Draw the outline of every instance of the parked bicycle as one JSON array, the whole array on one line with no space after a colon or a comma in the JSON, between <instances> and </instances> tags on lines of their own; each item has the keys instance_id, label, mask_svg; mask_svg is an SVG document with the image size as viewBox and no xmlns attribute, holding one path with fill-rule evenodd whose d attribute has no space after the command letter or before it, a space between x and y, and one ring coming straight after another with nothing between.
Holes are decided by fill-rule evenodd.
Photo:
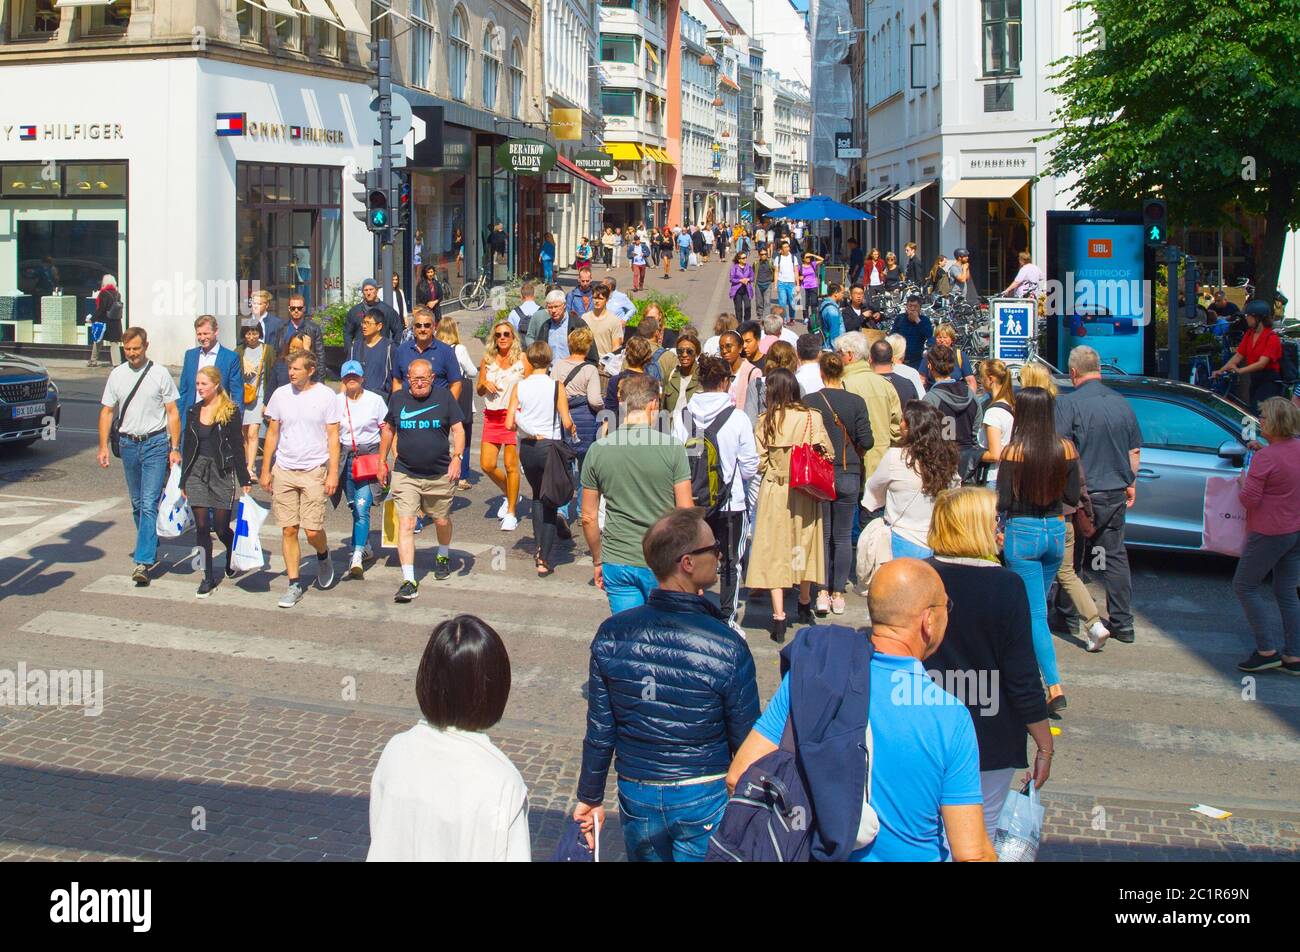
<instances>
[{"instance_id":1,"label":"parked bicycle","mask_svg":"<svg viewBox=\"0 0 1300 952\"><path fill-rule=\"evenodd\" d=\"M488 277L486 271L482 271L475 281L464 284L460 289L459 298L461 305L468 310L480 310L486 305L488 298Z\"/></svg>"}]
</instances>

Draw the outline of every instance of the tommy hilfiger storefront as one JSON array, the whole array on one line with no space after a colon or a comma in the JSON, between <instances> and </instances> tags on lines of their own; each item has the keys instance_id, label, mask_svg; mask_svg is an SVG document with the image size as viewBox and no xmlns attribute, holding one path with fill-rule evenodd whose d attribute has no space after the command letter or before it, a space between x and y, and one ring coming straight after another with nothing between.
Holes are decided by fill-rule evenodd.
<instances>
[{"instance_id":1,"label":"tommy hilfiger storefront","mask_svg":"<svg viewBox=\"0 0 1300 952\"><path fill-rule=\"evenodd\" d=\"M374 119L366 85L193 58L4 67L0 74L5 89L40 88L41 95L22 106L15 98L0 104L0 347L56 349L84 346L92 300L104 275L112 275L125 300L125 324L148 329L153 359L176 365L193 338L193 319L204 312L218 316L222 343L233 345L238 314L255 288L270 290L281 315L289 294L302 293L313 310L343 296L372 270L372 240L363 223L344 211L353 170L371 166Z\"/></svg>"}]
</instances>

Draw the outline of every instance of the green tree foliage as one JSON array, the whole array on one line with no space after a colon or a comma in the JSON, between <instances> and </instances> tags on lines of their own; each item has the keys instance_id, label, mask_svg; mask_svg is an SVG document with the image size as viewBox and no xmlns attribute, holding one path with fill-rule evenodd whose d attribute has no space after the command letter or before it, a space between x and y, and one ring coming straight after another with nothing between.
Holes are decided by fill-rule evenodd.
<instances>
[{"instance_id":1,"label":"green tree foliage","mask_svg":"<svg viewBox=\"0 0 1300 952\"><path fill-rule=\"evenodd\" d=\"M1082 0L1071 7L1095 18L1078 36L1083 53L1052 63L1060 104L1055 116L1059 128L1043 138L1056 141L1043 175L1076 177L1075 207L1137 208L1144 197L1166 198L1172 223L1211 227L1225 223L1232 205L1263 217L1266 230L1256 256L1256 294L1270 299L1276 287L1287 232L1300 225L1300 0Z\"/></svg>"}]
</instances>

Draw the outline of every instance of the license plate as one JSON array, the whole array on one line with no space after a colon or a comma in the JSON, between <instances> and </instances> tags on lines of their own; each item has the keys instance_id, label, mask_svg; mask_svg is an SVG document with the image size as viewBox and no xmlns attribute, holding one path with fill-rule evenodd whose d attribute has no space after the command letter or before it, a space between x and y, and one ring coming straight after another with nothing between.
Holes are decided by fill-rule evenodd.
<instances>
[{"instance_id":1,"label":"license plate","mask_svg":"<svg viewBox=\"0 0 1300 952\"><path fill-rule=\"evenodd\" d=\"M43 416L46 411L46 405L43 403L35 403L14 406L12 412L13 419L23 419Z\"/></svg>"}]
</instances>

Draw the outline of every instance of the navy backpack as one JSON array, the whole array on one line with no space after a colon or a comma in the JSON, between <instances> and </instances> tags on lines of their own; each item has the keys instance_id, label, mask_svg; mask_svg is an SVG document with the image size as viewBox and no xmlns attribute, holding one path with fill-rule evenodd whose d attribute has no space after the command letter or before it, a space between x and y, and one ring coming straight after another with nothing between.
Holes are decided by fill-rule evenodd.
<instances>
[{"instance_id":1,"label":"navy backpack","mask_svg":"<svg viewBox=\"0 0 1300 952\"><path fill-rule=\"evenodd\" d=\"M865 744L870 687L870 660L873 650L867 631L835 625L803 628L781 654L782 673L790 672L790 709L779 748L756 761L741 775L718 828L710 839L705 862L783 862L844 861L855 848L863 813L863 791L869 791L869 754Z\"/></svg>"}]
</instances>

